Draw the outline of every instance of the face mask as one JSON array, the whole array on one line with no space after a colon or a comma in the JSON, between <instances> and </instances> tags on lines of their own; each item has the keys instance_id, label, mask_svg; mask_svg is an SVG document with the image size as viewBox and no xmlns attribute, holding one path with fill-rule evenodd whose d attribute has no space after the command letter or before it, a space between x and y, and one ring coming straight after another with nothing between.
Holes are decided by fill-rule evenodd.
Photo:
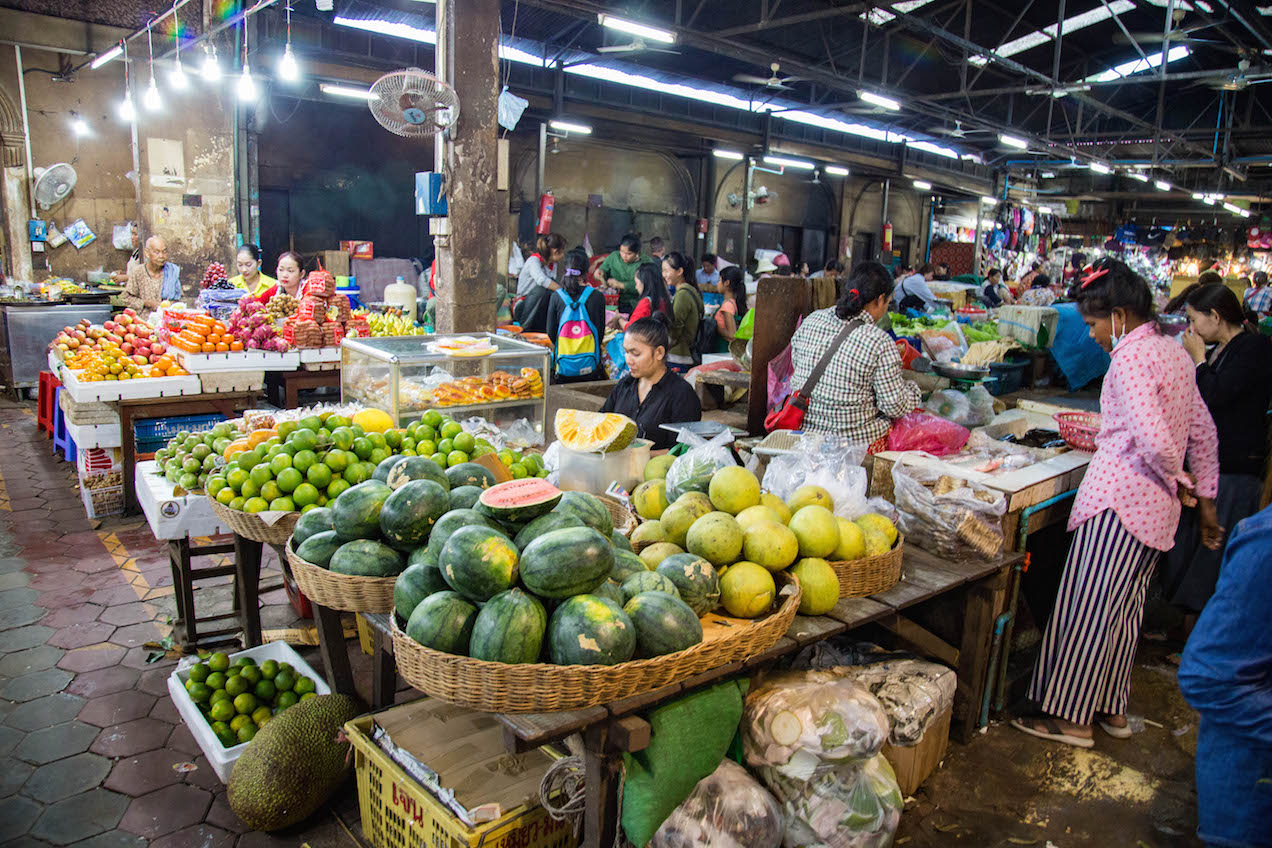
<instances>
[{"instance_id":1,"label":"face mask","mask_svg":"<svg viewBox=\"0 0 1272 848\"><path fill-rule=\"evenodd\" d=\"M1119 343L1125 336L1126 325L1124 320L1123 327L1123 333L1118 335L1113 324L1115 320L1115 316L1111 316L1111 336L1112 348L1115 350Z\"/></svg>"}]
</instances>

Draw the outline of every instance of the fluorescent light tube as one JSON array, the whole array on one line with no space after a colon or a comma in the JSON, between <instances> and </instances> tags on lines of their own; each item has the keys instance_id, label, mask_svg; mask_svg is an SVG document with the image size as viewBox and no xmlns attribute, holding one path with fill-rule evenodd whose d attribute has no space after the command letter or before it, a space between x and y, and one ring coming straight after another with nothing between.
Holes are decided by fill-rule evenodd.
<instances>
[{"instance_id":1,"label":"fluorescent light tube","mask_svg":"<svg viewBox=\"0 0 1272 848\"><path fill-rule=\"evenodd\" d=\"M778 156L765 156L763 160L766 164L788 167L805 170L811 170L816 167L814 163L806 161L786 158Z\"/></svg>"},{"instance_id":2,"label":"fluorescent light tube","mask_svg":"<svg viewBox=\"0 0 1272 848\"><path fill-rule=\"evenodd\" d=\"M729 160L740 161L745 158L743 154L735 151L720 149L713 149L713 155L718 158Z\"/></svg>"},{"instance_id":3,"label":"fluorescent light tube","mask_svg":"<svg viewBox=\"0 0 1272 848\"><path fill-rule=\"evenodd\" d=\"M376 99L377 95L374 94L368 89L345 85L321 83L320 90L324 93L335 96L353 99L359 99L368 101Z\"/></svg>"},{"instance_id":4,"label":"fluorescent light tube","mask_svg":"<svg viewBox=\"0 0 1272 848\"><path fill-rule=\"evenodd\" d=\"M90 69L96 69L116 58L122 54L123 50L122 42L117 44L113 47L93 60L90 65Z\"/></svg>"},{"instance_id":5,"label":"fluorescent light tube","mask_svg":"<svg viewBox=\"0 0 1272 848\"><path fill-rule=\"evenodd\" d=\"M599 13L597 17L600 24L605 27L630 34L641 38L669 44L675 43L676 37L675 33L604 13Z\"/></svg>"},{"instance_id":6,"label":"fluorescent light tube","mask_svg":"<svg viewBox=\"0 0 1272 848\"><path fill-rule=\"evenodd\" d=\"M998 201L997 199L992 197L986 196L981 196L981 202L988 205L996 205Z\"/></svg>"},{"instance_id":7,"label":"fluorescent light tube","mask_svg":"<svg viewBox=\"0 0 1272 848\"><path fill-rule=\"evenodd\" d=\"M1149 183L1149 177L1141 172L1128 172L1127 176L1135 180L1145 183Z\"/></svg>"},{"instance_id":8,"label":"fluorescent light tube","mask_svg":"<svg viewBox=\"0 0 1272 848\"><path fill-rule=\"evenodd\" d=\"M861 100L886 109L894 111L900 111L901 105L897 100L890 98L868 91L859 91L858 95Z\"/></svg>"},{"instance_id":9,"label":"fluorescent light tube","mask_svg":"<svg viewBox=\"0 0 1272 848\"><path fill-rule=\"evenodd\" d=\"M926 191L932 189L932 184L929 182L921 180L913 180L913 186L918 189Z\"/></svg>"},{"instance_id":10,"label":"fluorescent light tube","mask_svg":"<svg viewBox=\"0 0 1272 848\"><path fill-rule=\"evenodd\" d=\"M1037 206L1037 212L1041 214L1050 214L1054 211L1051 207L1047 206Z\"/></svg>"},{"instance_id":11,"label":"fluorescent light tube","mask_svg":"<svg viewBox=\"0 0 1272 848\"><path fill-rule=\"evenodd\" d=\"M1155 186L1158 190L1163 191L1168 191L1172 190L1171 184L1165 181L1159 180L1155 182Z\"/></svg>"},{"instance_id":12,"label":"fluorescent light tube","mask_svg":"<svg viewBox=\"0 0 1272 848\"><path fill-rule=\"evenodd\" d=\"M592 129L590 126L566 121L556 120L551 120L548 125L554 129L566 132L574 132L582 134L592 134Z\"/></svg>"},{"instance_id":13,"label":"fluorescent light tube","mask_svg":"<svg viewBox=\"0 0 1272 848\"><path fill-rule=\"evenodd\" d=\"M824 168L824 172L830 175L845 177L849 175L849 169L841 166L828 165Z\"/></svg>"},{"instance_id":14,"label":"fluorescent light tube","mask_svg":"<svg viewBox=\"0 0 1272 848\"><path fill-rule=\"evenodd\" d=\"M999 139L1002 144L1023 150L1028 148L1028 142L1023 139L1005 134L1000 134Z\"/></svg>"},{"instance_id":15,"label":"fluorescent light tube","mask_svg":"<svg viewBox=\"0 0 1272 848\"><path fill-rule=\"evenodd\" d=\"M1197 200L1204 200L1205 195L1201 193L1194 192L1192 195L1192 199Z\"/></svg>"},{"instance_id":16,"label":"fluorescent light tube","mask_svg":"<svg viewBox=\"0 0 1272 848\"><path fill-rule=\"evenodd\" d=\"M1089 169L1094 172L1101 174L1108 174L1112 173L1112 168L1100 162L1093 162L1089 164Z\"/></svg>"}]
</instances>

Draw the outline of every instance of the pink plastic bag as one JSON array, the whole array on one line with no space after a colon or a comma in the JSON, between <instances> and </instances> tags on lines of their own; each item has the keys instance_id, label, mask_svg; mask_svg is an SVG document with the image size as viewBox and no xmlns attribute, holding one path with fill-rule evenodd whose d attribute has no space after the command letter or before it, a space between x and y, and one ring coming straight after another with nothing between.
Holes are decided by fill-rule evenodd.
<instances>
[{"instance_id":1,"label":"pink plastic bag","mask_svg":"<svg viewBox=\"0 0 1272 848\"><path fill-rule=\"evenodd\" d=\"M887 450L894 451L921 450L938 457L955 453L962 449L970 437L970 431L959 425L929 413L915 411L895 421L887 437Z\"/></svg>"},{"instance_id":2,"label":"pink plastic bag","mask_svg":"<svg viewBox=\"0 0 1272 848\"><path fill-rule=\"evenodd\" d=\"M767 367L768 407L769 412L779 408L792 393L791 381L793 377L794 369L791 346L789 345L769 362Z\"/></svg>"}]
</instances>

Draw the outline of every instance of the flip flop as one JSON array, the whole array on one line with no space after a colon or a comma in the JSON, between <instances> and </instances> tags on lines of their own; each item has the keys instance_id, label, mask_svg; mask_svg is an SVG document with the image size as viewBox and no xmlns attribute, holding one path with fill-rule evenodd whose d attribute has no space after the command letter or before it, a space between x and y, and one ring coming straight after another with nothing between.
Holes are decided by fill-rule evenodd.
<instances>
[{"instance_id":1,"label":"flip flop","mask_svg":"<svg viewBox=\"0 0 1272 848\"><path fill-rule=\"evenodd\" d=\"M1111 737L1118 739L1129 739L1133 734L1129 725L1120 727L1111 724L1102 719L1097 719L1098 726Z\"/></svg>"},{"instance_id":2,"label":"flip flop","mask_svg":"<svg viewBox=\"0 0 1272 848\"><path fill-rule=\"evenodd\" d=\"M1075 736L1064 732L1054 720L1048 717L1037 717L1024 719L1014 719L1009 722L1011 726L1029 735L1039 738L1066 744L1081 748L1094 748L1094 739ZM1039 725L1046 729L1039 729Z\"/></svg>"}]
</instances>

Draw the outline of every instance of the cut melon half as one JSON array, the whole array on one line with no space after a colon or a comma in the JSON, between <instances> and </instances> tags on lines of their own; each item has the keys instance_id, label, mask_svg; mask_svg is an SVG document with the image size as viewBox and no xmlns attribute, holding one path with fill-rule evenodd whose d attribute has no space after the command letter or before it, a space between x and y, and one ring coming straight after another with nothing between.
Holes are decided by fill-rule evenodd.
<instances>
[{"instance_id":1,"label":"cut melon half","mask_svg":"<svg viewBox=\"0 0 1272 848\"><path fill-rule=\"evenodd\" d=\"M614 452L626 448L636 438L637 428L633 420L621 414L593 412L573 409L560 409L556 414L554 425L557 438L569 449L584 452Z\"/></svg>"}]
</instances>

